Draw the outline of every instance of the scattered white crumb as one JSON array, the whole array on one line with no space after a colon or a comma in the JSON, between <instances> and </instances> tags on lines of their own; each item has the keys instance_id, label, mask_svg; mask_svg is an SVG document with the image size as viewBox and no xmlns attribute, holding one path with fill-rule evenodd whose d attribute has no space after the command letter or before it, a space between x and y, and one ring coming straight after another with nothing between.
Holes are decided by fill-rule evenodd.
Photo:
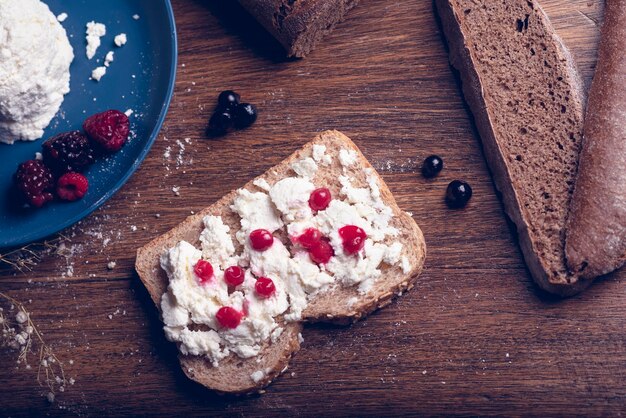
<instances>
[{"instance_id":1,"label":"scattered white crumb","mask_svg":"<svg viewBox=\"0 0 626 418\"><path fill-rule=\"evenodd\" d=\"M117 47L121 47L127 43L127 36L125 33L121 33L121 34L115 36L114 41L114 42Z\"/></svg>"},{"instance_id":2,"label":"scattered white crumb","mask_svg":"<svg viewBox=\"0 0 626 418\"><path fill-rule=\"evenodd\" d=\"M38 160L43 160L43 156L42 153L38 152L35 152L35 159Z\"/></svg>"},{"instance_id":3,"label":"scattered white crumb","mask_svg":"<svg viewBox=\"0 0 626 418\"><path fill-rule=\"evenodd\" d=\"M133 110L129 108L130 109L128 109L124 112L127 117L130 117L134 112Z\"/></svg>"},{"instance_id":4,"label":"scattered white crumb","mask_svg":"<svg viewBox=\"0 0 626 418\"><path fill-rule=\"evenodd\" d=\"M94 69L91 74L91 78L99 82L101 79L106 73L107 68L105 66L101 66Z\"/></svg>"},{"instance_id":5,"label":"scattered white crumb","mask_svg":"<svg viewBox=\"0 0 626 418\"><path fill-rule=\"evenodd\" d=\"M509 353L506 353L506 358L509 358L510 357Z\"/></svg>"},{"instance_id":6,"label":"scattered white crumb","mask_svg":"<svg viewBox=\"0 0 626 418\"><path fill-rule=\"evenodd\" d=\"M113 317L113 315L109 314L108 317L108 318L110 321Z\"/></svg>"},{"instance_id":7,"label":"scattered white crumb","mask_svg":"<svg viewBox=\"0 0 626 418\"><path fill-rule=\"evenodd\" d=\"M73 365L74 364L74 360L72 359L70 359L69 362L70 365Z\"/></svg>"},{"instance_id":8,"label":"scattered white crumb","mask_svg":"<svg viewBox=\"0 0 626 418\"><path fill-rule=\"evenodd\" d=\"M86 38L87 43L86 50L86 54L88 59L92 59L101 43L100 38L106 34L106 25L92 21L87 23Z\"/></svg>"},{"instance_id":9,"label":"scattered white crumb","mask_svg":"<svg viewBox=\"0 0 626 418\"><path fill-rule=\"evenodd\" d=\"M301 333L298 333L298 340L301 345L304 341L304 339Z\"/></svg>"},{"instance_id":10,"label":"scattered white crumb","mask_svg":"<svg viewBox=\"0 0 626 418\"><path fill-rule=\"evenodd\" d=\"M180 196L180 187L176 186L172 187L172 192L173 192L175 196Z\"/></svg>"},{"instance_id":11,"label":"scattered white crumb","mask_svg":"<svg viewBox=\"0 0 626 418\"><path fill-rule=\"evenodd\" d=\"M19 324L23 324L24 323L28 320L28 316L24 311L20 310L16 315L16 320Z\"/></svg>"},{"instance_id":12,"label":"scattered white crumb","mask_svg":"<svg viewBox=\"0 0 626 418\"><path fill-rule=\"evenodd\" d=\"M110 270L112 270L116 267L116 263L115 261L111 261L107 264L107 268Z\"/></svg>"},{"instance_id":13,"label":"scattered white crumb","mask_svg":"<svg viewBox=\"0 0 626 418\"><path fill-rule=\"evenodd\" d=\"M256 383L260 382L263 378L264 378L265 374L262 370L257 370L250 375L251 379Z\"/></svg>"},{"instance_id":14,"label":"scattered white crumb","mask_svg":"<svg viewBox=\"0 0 626 418\"><path fill-rule=\"evenodd\" d=\"M135 232L136 230L137 232L137 226L135 225L131 225L130 227L131 231Z\"/></svg>"},{"instance_id":15,"label":"scattered white crumb","mask_svg":"<svg viewBox=\"0 0 626 418\"><path fill-rule=\"evenodd\" d=\"M47 397L47 399L49 403L53 403L55 399L55 397L54 393L50 392L48 392Z\"/></svg>"},{"instance_id":16,"label":"scattered white crumb","mask_svg":"<svg viewBox=\"0 0 626 418\"><path fill-rule=\"evenodd\" d=\"M114 60L114 52L112 51L110 51L106 54L104 64L105 67L109 67L110 65Z\"/></svg>"},{"instance_id":17,"label":"scattered white crumb","mask_svg":"<svg viewBox=\"0 0 626 418\"><path fill-rule=\"evenodd\" d=\"M294 377L296 373L295 372L291 372L291 376Z\"/></svg>"},{"instance_id":18,"label":"scattered white crumb","mask_svg":"<svg viewBox=\"0 0 626 418\"><path fill-rule=\"evenodd\" d=\"M158 213L156 215L155 213L155 218L160 218L161 215Z\"/></svg>"},{"instance_id":19,"label":"scattered white crumb","mask_svg":"<svg viewBox=\"0 0 626 418\"><path fill-rule=\"evenodd\" d=\"M75 380L74 378L70 378L68 382L71 384L69 385L74 385L75 381Z\"/></svg>"},{"instance_id":20,"label":"scattered white crumb","mask_svg":"<svg viewBox=\"0 0 626 418\"><path fill-rule=\"evenodd\" d=\"M58 21L62 23L63 22L68 18L68 14L64 12L62 13L61 13L56 17Z\"/></svg>"},{"instance_id":21,"label":"scattered white crumb","mask_svg":"<svg viewBox=\"0 0 626 418\"><path fill-rule=\"evenodd\" d=\"M139 20L140 19L140 15L136 14L135 14L131 17L135 20Z\"/></svg>"},{"instance_id":22,"label":"scattered white crumb","mask_svg":"<svg viewBox=\"0 0 626 418\"><path fill-rule=\"evenodd\" d=\"M427 370L423 370L422 373L424 375L428 374L427 373Z\"/></svg>"}]
</instances>

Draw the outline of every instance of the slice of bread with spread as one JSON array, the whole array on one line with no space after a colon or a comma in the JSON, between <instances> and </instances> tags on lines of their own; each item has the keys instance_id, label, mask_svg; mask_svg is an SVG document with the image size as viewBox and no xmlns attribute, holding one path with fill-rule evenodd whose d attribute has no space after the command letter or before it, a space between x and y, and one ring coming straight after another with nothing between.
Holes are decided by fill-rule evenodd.
<instances>
[{"instance_id":1,"label":"slice of bread with spread","mask_svg":"<svg viewBox=\"0 0 626 418\"><path fill-rule=\"evenodd\" d=\"M488 1L436 0L436 4L450 52L450 62L460 73L464 96L472 112L497 189L501 192L506 212L517 227L521 249L533 278L544 290L564 296L576 294L591 282L568 272L565 256L565 227L574 186L582 140L584 98L580 81L571 56L558 37L544 12L535 0Z\"/></svg>"},{"instance_id":2,"label":"slice of bread with spread","mask_svg":"<svg viewBox=\"0 0 626 418\"><path fill-rule=\"evenodd\" d=\"M350 139L336 131L326 131L268 171L138 250L136 270L161 313L167 338L178 344L181 367L190 378L218 392L243 393L258 391L286 369L290 358L299 348L303 321L351 322L388 303L395 296L412 287L424 264L425 244L421 231L410 215L400 210L384 182Z\"/></svg>"}]
</instances>

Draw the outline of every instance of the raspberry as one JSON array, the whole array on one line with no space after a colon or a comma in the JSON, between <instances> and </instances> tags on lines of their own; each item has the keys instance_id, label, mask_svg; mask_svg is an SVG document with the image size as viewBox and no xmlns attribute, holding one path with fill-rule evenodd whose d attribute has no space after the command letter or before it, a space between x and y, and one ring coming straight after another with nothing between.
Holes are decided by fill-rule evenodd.
<instances>
[{"instance_id":1,"label":"raspberry","mask_svg":"<svg viewBox=\"0 0 626 418\"><path fill-rule=\"evenodd\" d=\"M57 182L56 193L60 199L68 201L74 201L80 199L86 194L89 185L86 177L79 173L67 173L61 176Z\"/></svg>"},{"instance_id":2,"label":"raspberry","mask_svg":"<svg viewBox=\"0 0 626 418\"><path fill-rule=\"evenodd\" d=\"M54 178L50 169L44 165L42 161L38 160L29 160L20 164L14 178L17 187L28 204L33 206L39 208L49 201L53 200Z\"/></svg>"},{"instance_id":3,"label":"raspberry","mask_svg":"<svg viewBox=\"0 0 626 418\"><path fill-rule=\"evenodd\" d=\"M84 122L83 127L89 138L102 149L107 152L115 152L122 148L129 136L130 126L128 117L123 113L117 110L107 110L107 111L91 116Z\"/></svg>"},{"instance_id":4,"label":"raspberry","mask_svg":"<svg viewBox=\"0 0 626 418\"><path fill-rule=\"evenodd\" d=\"M86 136L78 131L74 131L59 134L43 143L43 152L45 164L58 174L62 174L68 172L81 172L94 162L93 150Z\"/></svg>"}]
</instances>

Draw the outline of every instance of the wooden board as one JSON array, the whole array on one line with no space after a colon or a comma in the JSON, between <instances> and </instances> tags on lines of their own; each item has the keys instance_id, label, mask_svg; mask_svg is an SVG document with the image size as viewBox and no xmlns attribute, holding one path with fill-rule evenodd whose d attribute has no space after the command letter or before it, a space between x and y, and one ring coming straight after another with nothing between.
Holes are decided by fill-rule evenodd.
<instances>
[{"instance_id":1,"label":"wooden board","mask_svg":"<svg viewBox=\"0 0 626 418\"><path fill-rule=\"evenodd\" d=\"M66 233L73 256L49 255L25 275L6 268L0 271L0 290L24 302L37 325L65 367L66 376L76 379L50 406L42 395L48 392L36 384L36 368L15 367L15 353L3 350L0 359L0 415L48 414L120 415L124 414L197 415L373 415L422 414L457 415L612 415L626 408L625 272L615 274L577 297L561 301L539 292L529 277L513 233L497 197L472 123L451 70L430 0L366 0L305 60L284 60L278 46L231 1L174 0L180 43L180 64L175 96L164 128L149 156L128 184L100 210ZM413 212L429 244L426 268L415 289L382 311L351 327L308 326L304 333L305 342L286 373L262 395L239 399L217 397L186 379L177 364L175 347L165 340L155 308L133 271L135 249L284 158L322 129L340 129L352 138L380 171L404 209ZM602 3L597 0L543 0L543 6L574 55L588 84L593 71ZM254 127L218 140L207 140L203 132L220 90L232 88L260 108L260 118ZM451 211L442 203L447 182L458 178L468 180L476 192L467 210ZM446 168L439 178L427 182L419 173L422 158L434 153L444 157ZM118 264L108 271L109 260ZM171 188L181 187L177 197Z\"/></svg>"}]
</instances>

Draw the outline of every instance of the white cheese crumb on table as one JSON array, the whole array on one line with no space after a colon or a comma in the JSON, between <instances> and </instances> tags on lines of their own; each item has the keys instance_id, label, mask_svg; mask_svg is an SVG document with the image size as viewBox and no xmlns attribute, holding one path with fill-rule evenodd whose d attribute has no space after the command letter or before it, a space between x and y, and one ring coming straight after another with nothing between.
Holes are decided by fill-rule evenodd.
<instances>
[{"instance_id":1,"label":"white cheese crumb on table","mask_svg":"<svg viewBox=\"0 0 626 418\"><path fill-rule=\"evenodd\" d=\"M68 17L68 14L64 12L57 16L57 21L61 23L65 21Z\"/></svg>"}]
</instances>

